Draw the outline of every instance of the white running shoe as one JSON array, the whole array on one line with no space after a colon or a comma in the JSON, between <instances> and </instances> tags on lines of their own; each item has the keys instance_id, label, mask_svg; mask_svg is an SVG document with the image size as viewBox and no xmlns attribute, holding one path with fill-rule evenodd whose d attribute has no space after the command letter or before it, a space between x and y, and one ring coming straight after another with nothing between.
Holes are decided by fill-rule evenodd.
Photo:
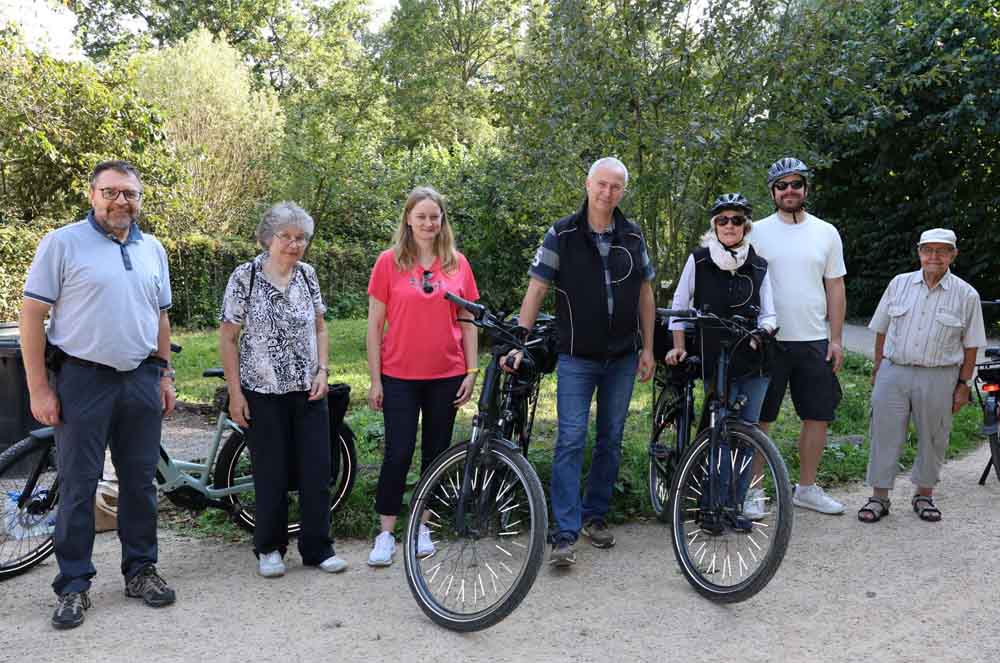
<instances>
[{"instance_id":1,"label":"white running shoe","mask_svg":"<svg viewBox=\"0 0 1000 663\"><path fill-rule=\"evenodd\" d=\"M369 555L368 562L370 566L382 567L391 565L395 554L396 544L393 535L389 532L381 532L375 539L373 548Z\"/></svg>"},{"instance_id":2,"label":"white running shoe","mask_svg":"<svg viewBox=\"0 0 1000 663\"><path fill-rule=\"evenodd\" d=\"M347 566L346 561L336 555L333 555L322 562L319 566L320 569L329 573L339 573L345 570Z\"/></svg>"},{"instance_id":3,"label":"white running shoe","mask_svg":"<svg viewBox=\"0 0 1000 663\"><path fill-rule=\"evenodd\" d=\"M286 568L283 562L280 551L272 551L272 552L260 555L258 572L262 577L271 578L280 577L285 574Z\"/></svg>"},{"instance_id":4,"label":"white running shoe","mask_svg":"<svg viewBox=\"0 0 1000 663\"><path fill-rule=\"evenodd\" d=\"M435 551L435 546L431 538L431 533L429 529L424 523L419 526L417 549L417 556L421 558L433 555Z\"/></svg>"},{"instance_id":5,"label":"white running shoe","mask_svg":"<svg viewBox=\"0 0 1000 663\"><path fill-rule=\"evenodd\" d=\"M766 499L766 495L763 489L759 488L753 488L748 491L744 501L742 513L745 518L752 521L757 521L765 517Z\"/></svg>"},{"instance_id":6,"label":"white running shoe","mask_svg":"<svg viewBox=\"0 0 1000 663\"><path fill-rule=\"evenodd\" d=\"M822 488L815 484L808 486L796 485L793 496L793 504L800 507L810 509L824 514L835 515L843 514L844 510L844 505L826 494Z\"/></svg>"}]
</instances>

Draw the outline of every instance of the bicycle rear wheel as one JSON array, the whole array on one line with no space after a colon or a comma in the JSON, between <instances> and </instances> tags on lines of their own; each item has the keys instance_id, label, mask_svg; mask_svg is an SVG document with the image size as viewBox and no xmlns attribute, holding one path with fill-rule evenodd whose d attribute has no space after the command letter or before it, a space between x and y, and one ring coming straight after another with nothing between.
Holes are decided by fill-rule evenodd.
<instances>
[{"instance_id":1,"label":"bicycle rear wheel","mask_svg":"<svg viewBox=\"0 0 1000 663\"><path fill-rule=\"evenodd\" d=\"M436 460L415 488L403 544L407 582L421 609L437 624L456 631L477 631L498 623L516 608L531 588L541 565L548 525L545 499L541 484L533 468L519 452L501 442L492 442L484 449L471 470L471 492L465 505L464 532L457 526L457 510L470 443L455 445ZM433 542L434 552L422 558L418 557L419 525L425 521Z\"/></svg>"},{"instance_id":2,"label":"bicycle rear wheel","mask_svg":"<svg viewBox=\"0 0 1000 663\"><path fill-rule=\"evenodd\" d=\"M666 523L670 523L670 512L669 505L672 480L678 460L677 446L678 428L678 419L683 403L683 394L678 386L667 382L658 397L654 409L648 456L648 485L650 501L656 516L660 521Z\"/></svg>"},{"instance_id":3,"label":"bicycle rear wheel","mask_svg":"<svg viewBox=\"0 0 1000 663\"><path fill-rule=\"evenodd\" d=\"M993 466L995 473L999 482L1000 480L1000 434L995 434L989 435L989 441Z\"/></svg>"},{"instance_id":4,"label":"bicycle rear wheel","mask_svg":"<svg viewBox=\"0 0 1000 663\"><path fill-rule=\"evenodd\" d=\"M716 602L730 603L746 600L761 590L771 579L781 563L788 545L793 521L791 491L785 465L772 441L756 427L736 421L727 423L728 436L720 441L714 457L711 447L711 429L702 432L681 459L672 490L672 542L676 558L686 579L699 593ZM747 490L763 490L763 517L751 522L741 514ZM761 471L753 472L753 460L757 453L763 458Z\"/></svg>"},{"instance_id":5,"label":"bicycle rear wheel","mask_svg":"<svg viewBox=\"0 0 1000 663\"><path fill-rule=\"evenodd\" d=\"M331 442L331 505L330 509L331 515L345 502L353 487L357 472L357 460L353 431L345 424L341 424ZM244 434L233 431L227 438L216 462L215 479L217 487L224 488L239 485L253 484L253 471L250 452ZM234 522L248 531L253 532L255 527L255 493L251 487L244 491L225 498L232 504ZM296 535L301 531L300 510L297 491L290 491L288 495L288 535Z\"/></svg>"},{"instance_id":6,"label":"bicycle rear wheel","mask_svg":"<svg viewBox=\"0 0 1000 663\"><path fill-rule=\"evenodd\" d=\"M40 439L29 437L16 443L0 455L0 580L4 580L28 571L51 555L54 549L53 537L58 503L58 488L54 439ZM17 506L23 495L27 497L22 506Z\"/></svg>"}]
</instances>

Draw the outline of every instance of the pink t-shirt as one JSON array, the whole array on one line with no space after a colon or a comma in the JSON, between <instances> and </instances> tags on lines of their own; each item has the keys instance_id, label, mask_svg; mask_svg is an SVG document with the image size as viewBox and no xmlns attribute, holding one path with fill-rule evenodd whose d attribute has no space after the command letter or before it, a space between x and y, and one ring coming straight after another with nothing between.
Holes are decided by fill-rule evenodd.
<instances>
[{"instance_id":1,"label":"pink t-shirt","mask_svg":"<svg viewBox=\"0 0 1000 663\"><path fill-rule=\"evenodd\" d=\"M368 288L368 294L385 304L388 329L382 339L381 352L382 373L395 378L416 380L445 378L465 374L467 368L462 341L462 328L457 321L458 308L444 298L445 292L451 292L467 300L476 301L479 295L472 270L466 258L461 253L457 254L457 269L451 274L442 273L440 261L436 260L429 270L431 274L427 281L434 290L430 293L424 293L424 269L418 264L406 271L397 270L392 249L380 253L372 272Z\"/></svg>"}]
</instances>

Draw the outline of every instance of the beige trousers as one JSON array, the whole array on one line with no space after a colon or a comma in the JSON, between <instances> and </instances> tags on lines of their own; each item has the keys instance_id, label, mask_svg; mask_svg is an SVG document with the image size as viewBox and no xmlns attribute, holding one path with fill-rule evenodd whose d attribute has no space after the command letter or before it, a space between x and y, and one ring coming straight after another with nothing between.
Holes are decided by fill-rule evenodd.
<instances>
[{"instance_id":1,"label":"beige trousers","mask_svg":"<svg viewBox=\"0 0 1000 663\"><path fill-rule=\"evenodd\" d=\"M866 483L875 488L892 489L898 469L898 462L902 447L906 439L909 421L913 421L918 435L918 449L911 473L911 482L918 486L933 487L938 481L948 445L952 420L951 409L960 366L934 367L935 368L898 365L884 358L877 373L876 382L871 396L870 453Z\"/></svg>"}]
</instances>

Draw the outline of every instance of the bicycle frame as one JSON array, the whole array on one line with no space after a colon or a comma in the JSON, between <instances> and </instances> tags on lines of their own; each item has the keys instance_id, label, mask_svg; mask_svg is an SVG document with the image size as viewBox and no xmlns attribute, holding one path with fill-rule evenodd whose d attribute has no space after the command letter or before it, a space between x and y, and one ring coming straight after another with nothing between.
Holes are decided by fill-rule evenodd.
<instances>
[{"instance_id":1,"label":"bicycle frame","mask_svg":"<svg viewBox=\"0 0 1000 663\"><path fill-rule=\"evenodd\" d=\"M182 487L189 487L211 500L215 500L252 489L253 483L252 477L243 477L237 480L237 484L227 488L216 488L214 482L210 483L212 476L211 472L221 445L224 433L228 430L243 434L242 429L228 417L224 411L218 415L214 434L203 463L174 460L167 452L161 444L160 449L160 456L157 467L157 476L160 480L159 487L164 493L170 493Z\"/></svg>"}]
</instances>

